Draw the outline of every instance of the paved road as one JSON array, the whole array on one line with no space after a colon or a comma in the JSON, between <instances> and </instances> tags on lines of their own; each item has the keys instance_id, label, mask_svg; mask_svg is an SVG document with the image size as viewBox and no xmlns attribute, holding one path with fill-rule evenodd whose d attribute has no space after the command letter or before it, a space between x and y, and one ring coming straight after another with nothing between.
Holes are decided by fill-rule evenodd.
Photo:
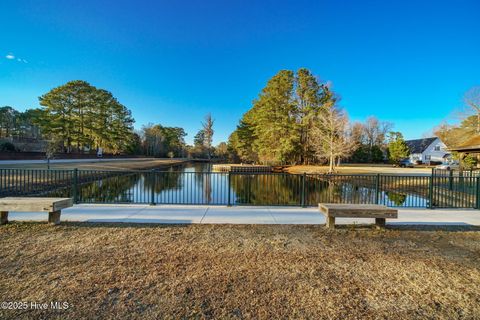
<instances>
[{"instance_id":1,"label":"paved road","mask_svg":"<svg viewBox=\"0 0 480 320\"><path fill-rule=\"evenodd\" d=\"M154 206L144 205L94 205L82 204L62 211L62 221L107 222L147 223L188 224L194 223L213 224L325 224L324 216L319 213L317 208L267 207L236 207L214 206L185 206L163 205ZM387 224L416 225L471 225L480 226L480 210L437 209L433 210L423 209L399 209L399 219L387 220ZM8 220L39 220L46 221L48 213L23 213L11 212ZM337 218L336 224L355 224L373 223L375 219L347 219Z\"/></svg>"}]
</instances>

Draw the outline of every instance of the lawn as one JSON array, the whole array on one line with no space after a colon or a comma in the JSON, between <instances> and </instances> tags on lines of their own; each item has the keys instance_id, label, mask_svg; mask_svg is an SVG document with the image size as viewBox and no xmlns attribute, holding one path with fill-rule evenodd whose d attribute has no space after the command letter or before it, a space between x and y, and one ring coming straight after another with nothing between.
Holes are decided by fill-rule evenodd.
<instances>
[{"instance_id":1,"label":"lawn","mask_svg":"<svg viewBox=\"0 0 480 320\"><path fill-rule=\"evenodd\" d=\"M165 167L167 168L173 165L180 165L188 162L188 160L182 159L155 159L141 158L133 160L117 160L113 161L108 158L104 159L92 159L92 162L67 162L59 163L53 162L49 165L52 169L67 170L71 170L75 168L85 170L140 170L153 169ZM46 161L43 163L30 163L4 164L0 163L0 168L38 169L47 169L47 164Z\"/></svg>"},{"instance_id":2,"label":"lawn","mask_svg":"<svg viewBox=\"0 0 480 320\"><path fill-rule=\"evenodd\" d=\"M0 319L45 318L78 319L108 318L153 319L164 318L233 319L309 318L314 319L405 319L426 318L449 319L479 319L480 313L480 228L421 229L409 227L384 231L352 226L331 231L319 226L300 226L184 225L180 226L67 223L57 227L41 223L14 223L0 228L0 284L1 301L49 302L53 301L68 302L67 310L0 310Z\"/></svg>"},{"instance_id":3,"label":"lawn","mask_svg":"<svg viewBox=\"0 0 480 320\"><path fill-rule=\"evenodd\" d=\"M393 165L375 164L343 164L336 168L338 174L375 174L398 175L431 175L433 169L424 167L408 168L393 167ZM286 172L294 174L311 173L311 174L318 173L328 173L328 166L312 165L294 165L286 168Z\"/></svg>"}]
</instances>

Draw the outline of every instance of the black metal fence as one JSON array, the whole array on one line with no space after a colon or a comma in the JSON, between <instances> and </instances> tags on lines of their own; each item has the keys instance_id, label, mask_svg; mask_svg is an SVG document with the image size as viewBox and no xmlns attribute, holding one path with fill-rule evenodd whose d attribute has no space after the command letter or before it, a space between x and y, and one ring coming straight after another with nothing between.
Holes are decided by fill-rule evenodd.
<instances>
[{"instance_id":1,"label":"black metal fence","mask_svg":"<svg viewBox=\"0 0 480 320\"><path fill-rule=\"evenodd\" d=\"M382 204L393 207L455 208L480 208L480 176L475 171L471 173L433 170L431 175L337 174L315 174L251 173L198 172L141 170L119 171L79 170L0 169L0 197L11 196L50 196L73 197L76 203L129 203L152 204L231 205L267 205L316 206L320 202L333 203Z\"/></svg>"}]
</instances>

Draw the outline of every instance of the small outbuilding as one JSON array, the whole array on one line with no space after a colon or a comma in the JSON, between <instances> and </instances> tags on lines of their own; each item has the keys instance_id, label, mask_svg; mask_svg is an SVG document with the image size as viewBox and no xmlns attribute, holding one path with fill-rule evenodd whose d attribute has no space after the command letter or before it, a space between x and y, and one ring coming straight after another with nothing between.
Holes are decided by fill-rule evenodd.
<instances>
[{"instance_id":1,"label":"small outbuilding","mask_svg":"<svg viewBox=\"0 0 480 320\"><path fill-rule=\"evenodd\" d=\"M461 144L455 147L449 148L449 150L461 153L466 155L469 154L480 154L480 135L477 135L468 140Z\"/></svg>"},{"instance_id":2,"label":"small outbuilding","mask_svg":"<svg viewBox=\"0 0 480 320\"><path fill-rule=\"evenodd\" d=\"M477 167L480 167L480 135L476 135L458 146L449 148L450 151L459 153L459 158L460 158L462 162L465 157L469 155L476 156L478 161L477 162Z\"/></svg>"}]
</instances>

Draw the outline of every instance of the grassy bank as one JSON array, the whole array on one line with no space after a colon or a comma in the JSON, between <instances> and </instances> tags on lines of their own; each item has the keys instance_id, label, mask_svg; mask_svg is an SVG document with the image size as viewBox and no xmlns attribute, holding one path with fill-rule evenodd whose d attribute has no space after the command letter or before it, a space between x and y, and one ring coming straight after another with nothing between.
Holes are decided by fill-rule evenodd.
<instances>
[{"instance_id":1,"label":"grassy bank","mask_svg":"<svg viewBox=\"0 0 480 320\"><path fill-rule=\"evenodd\" d=\"M445 319L474 318L480 316L480 230L395 230L379 231L351 227L331 232L317 226L226 226L193 225L189 226L70 224L54 227L39 223L16 223L0 228L1 249L0 254L0 296L3 301L69 302L67 310L0 310L0 319L49 317L66 319L123 317L143 319L168 318L230 318L234 319L307 318L376 318L409 319L427 317Z\"/></svg>"},{"instance_id":2,"label":"grassy bank","mask_svg":"<svg viewBox=\"0 0 480 320\"><path fill-rule=\"evenodd\" d=\"M92 162L81 162L51 163L49 168L56 169L72 169L76 168L86 170L143 170L157 168L167 168L173 165L177 165L189 162L192 160L184 159L157 159L140 158L133 160L116 160L112 161L111 159L92 160ZM11 168L34 169L47 169L47 162L38 164L38 163L27 164L23 163L15 164L0 164L0 168Z\"/></svg>"},{"instance_id":3,"label":"grassy bank","mask_svg":"<svg viewBox=\"0 0 480 320\"><path fill-rule=\"evenodd\" d=\"M431 172L431 168L405 168L393 167L392 165L378 164L343 164L337 168L336 166L337 173L344 174L385 174L408 175L430 175L432 171ZM328 173L328 166L310 165L294 165L296 166L291 166L285 169L286 172L294 174L309 173Z\"/></svg>"}]
</instances>

